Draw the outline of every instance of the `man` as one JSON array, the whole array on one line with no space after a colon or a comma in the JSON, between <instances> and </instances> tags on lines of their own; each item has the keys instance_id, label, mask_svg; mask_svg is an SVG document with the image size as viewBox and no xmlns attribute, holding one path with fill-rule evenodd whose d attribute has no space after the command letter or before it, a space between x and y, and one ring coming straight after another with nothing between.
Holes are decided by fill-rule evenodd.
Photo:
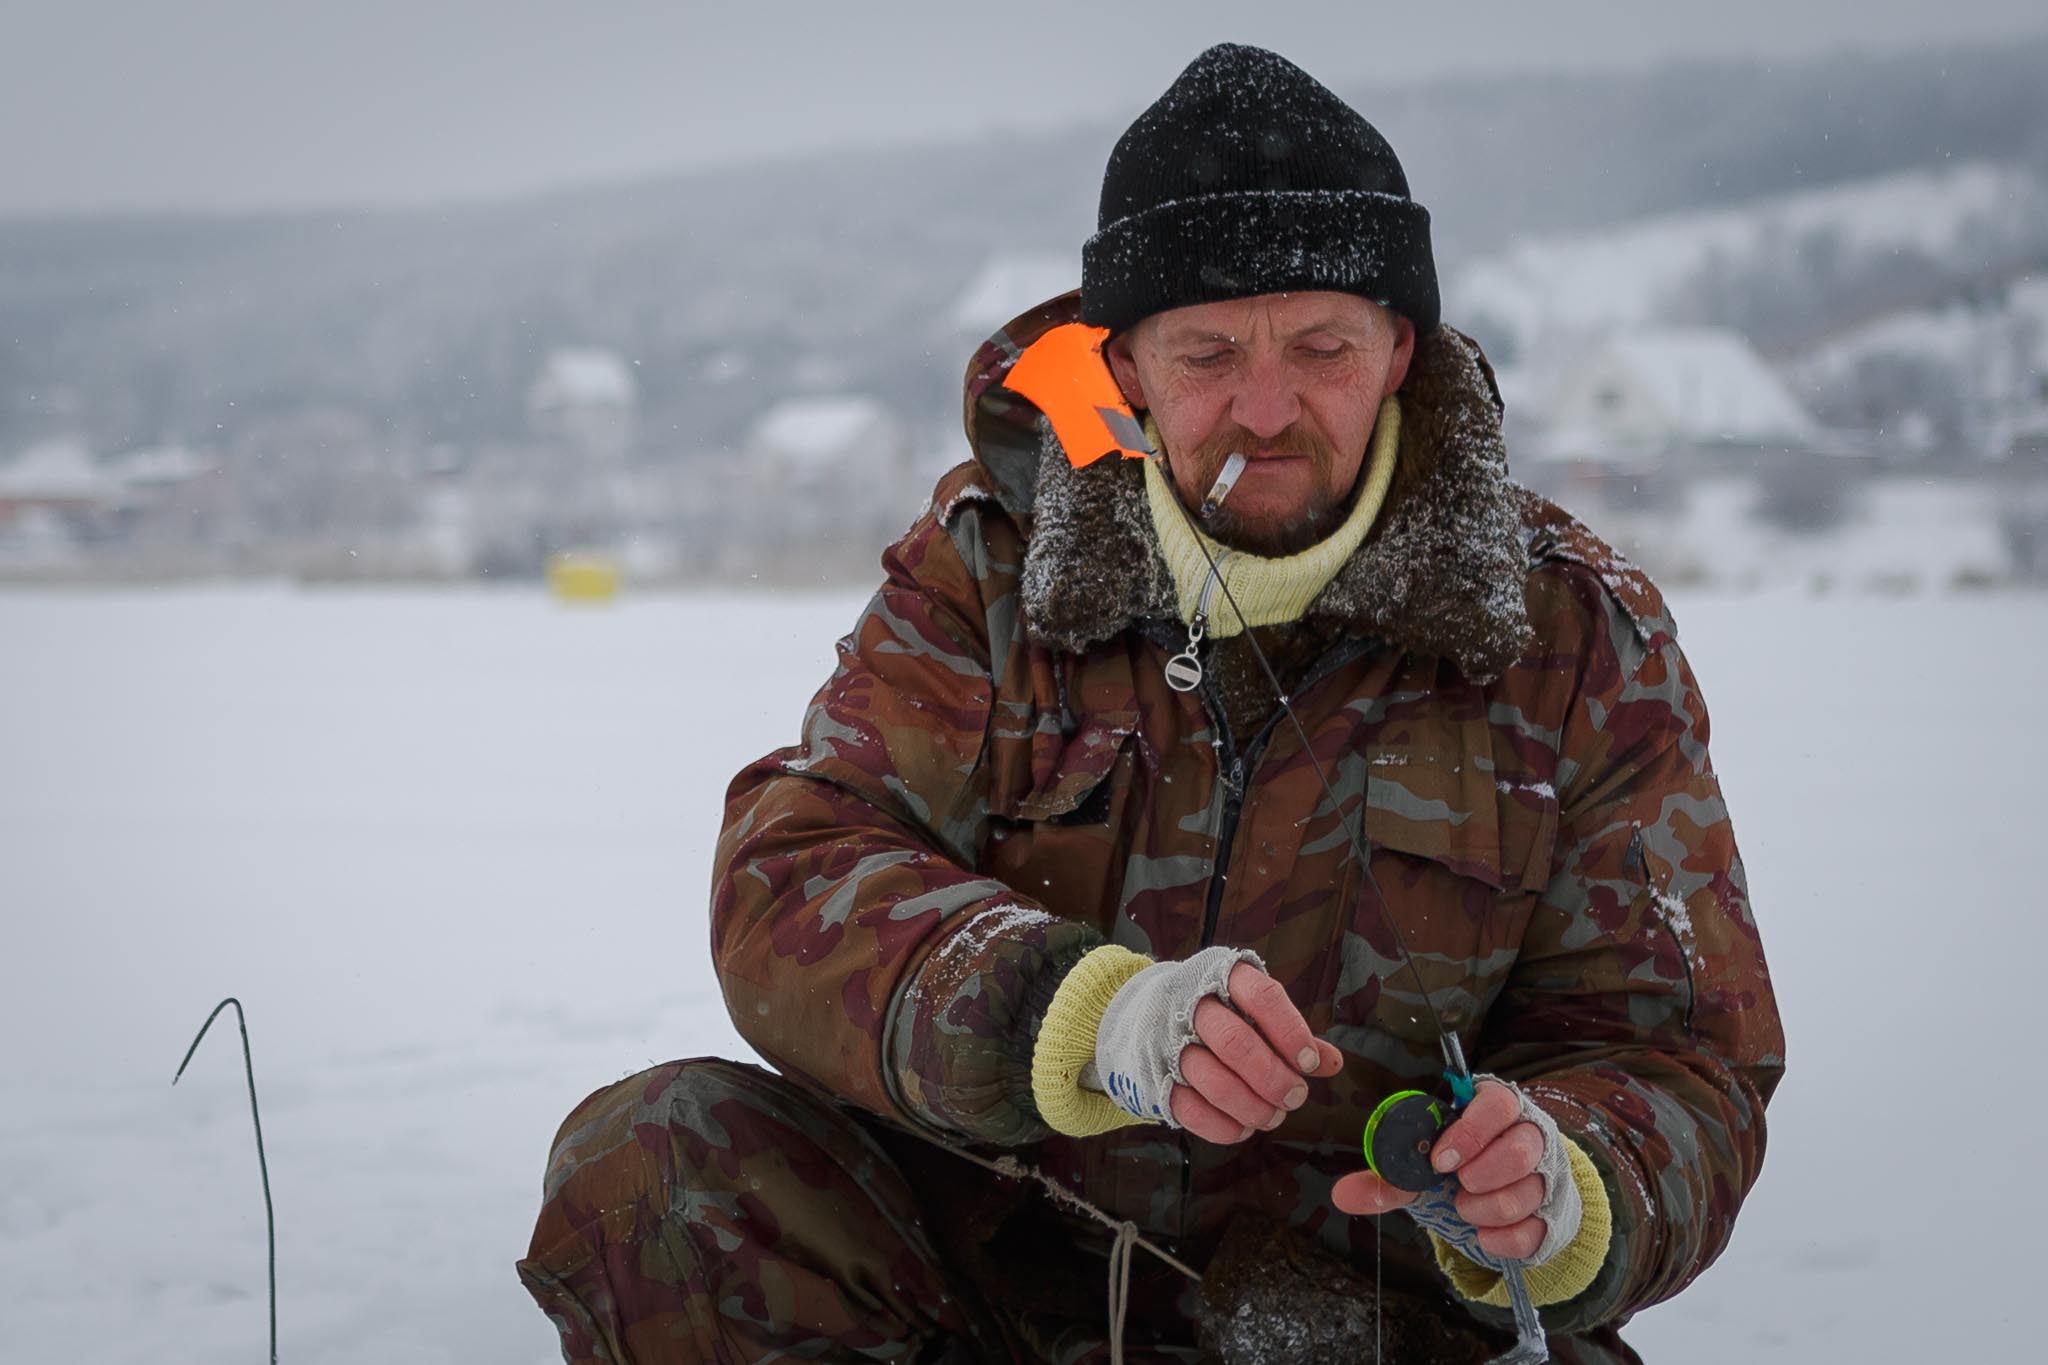
<instances>
[{"instance_id":1,"label":"man","mask_svg":"<svg viewBox=\"0 0 2048 1365\"><path fill-rule=\"evenodd\" d=\"M1578 523L1507 480L1497 391L1476 347L1440 321L1427 218L1378 132L1321 85L1274 54L1229 45L1205 52L1127 132L1111 158L1079 291L1026 314L977 353L967 382L972 451L885 560L886 578L805 719L803 738L734 781L715 869L713 951L733 1020L781 1074L714 1059L661 1066L592 1095L561 1131L525 1280L558 1325L571 1361L1196 1359L1196 1329L1218 1357L1294 1360L1284 1296L1219 1288L1229 1260L1256 1283L1341 1284L1324 1309L1369 1301L1387 1358L1483 1359L1506 1342L1504 1265L1520 1267L1560 1360L1633 1360L1615 1330L1634 1311L1676 1293L1719 1253L1758 1170L1783 1041L1694 682L1655 587ZM1443 1032L1487 1078L1427 1154L1454 1212L1380 1219L1414 1199L1364 1168L1359 1137L1379 1101L1445 1071Z\"/></svg>"}]
</instances>

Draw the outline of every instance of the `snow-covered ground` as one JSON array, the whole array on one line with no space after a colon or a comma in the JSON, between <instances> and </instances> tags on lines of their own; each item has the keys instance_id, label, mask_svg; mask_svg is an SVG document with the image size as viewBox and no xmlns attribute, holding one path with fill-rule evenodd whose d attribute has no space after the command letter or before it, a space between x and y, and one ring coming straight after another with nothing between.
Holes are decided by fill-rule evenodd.
<instances>
[{"instance_id":1,"label":"snow-covered ground","mask_svg":"<svg viewBox=\"0 0 2048 1365\"><path fill-rule=\"evenodd\" d=\"M2007 583L2013 576L2012 557L1997 524L1998 498L2048 496L2048 489L2018 490L1962 481L1895 474L1848 482L1838 495L1848 504L1839 524L1819 529L1786 530L1769 525L1756 514L1767 495L1743 477L1702 478L1677 505L1654 512L1613 512L1580 503L1568 488L1558 498L1666 586L1679 583L1728 591L1785 590L1822 594L1941 595L1958 589Z\"/></svg>"},{"instance_id":2,"label":"snow-covered ground","mask_svg":"<svg viewBox=\"0 0 2048 1365\"><path fill-rule=\"evenodd\" d=\"M788 739L862 596L671 598L572 611L525 592L339 593L266 589L0 594L0 900L7 970L0 994L0 1360L257 1362L265 1346L263 1213L232 1019L218 1025L177 1090L167 1083L193 1031L223 994L248 1004L279 1223L282 1357L289 1364L555 1361L554 1334L515 1281L554 1125L589 1089L652 1062L697 1053L740 1053L705 961L707 869L725 782L743 762ZM2037 839L2048 744L2033 695L2048 670L2048 596L1995 593L1892 601L1777 595L1677 598L1674 609L1715 715L1715 745L1786 1012L1792 1070L1775 1104L1768 1166L1724 1263L1628 1333L1650 1361L2032 1358L2044 1106L2016 1057L2048 942L2035 866L2017 855Z\"/></svg>"}]
</instances>

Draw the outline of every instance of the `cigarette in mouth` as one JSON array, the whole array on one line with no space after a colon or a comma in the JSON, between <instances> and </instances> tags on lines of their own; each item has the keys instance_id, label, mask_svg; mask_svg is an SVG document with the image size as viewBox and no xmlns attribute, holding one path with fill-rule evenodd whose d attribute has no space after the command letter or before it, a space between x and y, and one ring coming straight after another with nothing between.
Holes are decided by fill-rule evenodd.
<instances>
[{"instance_id":1,"label":"cigarette in mouth","mask_svg":"<svg viewBox=\"0 0 2048 1365\"><path fill-rule=\"evenodd\" d=\"M1216 479L1202 501L1200 514L1204 519L1212 516L1232 490L1236 482L1247 465L1247 458L1240 452L1233 452L1226 459Z\"/></svg>"}]
</instances>

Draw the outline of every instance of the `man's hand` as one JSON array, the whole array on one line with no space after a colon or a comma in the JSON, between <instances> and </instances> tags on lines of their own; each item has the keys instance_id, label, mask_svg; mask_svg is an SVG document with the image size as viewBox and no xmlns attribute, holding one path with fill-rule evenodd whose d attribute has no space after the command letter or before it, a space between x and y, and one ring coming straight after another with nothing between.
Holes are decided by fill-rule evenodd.
<instances>
[{"instance_id":1,"label":"man's hand","mask_svg":"<svg viewBox=\"0 0 2048 1365\"><path fill-rule=\"evenodd\" d=\"M1512 1087L1485 1078L1462 1114L1438 1137L1432 1152L1432 1165L1442 1174L1456 1173L1462 1190L1453 1201L1460 1217L1477 1230L1480 1248L1492 1255L1521 1261L1533 1256L1544 1241L1548 1226L1535 1213L1545 1198L1545 1180L1539 1172L1545 1154L1546 1136L1536 1124L1520 1118L1520 1101ZM1333 1203L1346 1214L1377 1215L1407 1206L1417 1195L1392 1187L1368 1170L1340 1177L1332 1190Z\"/></svg>"},{"instance_id":2,"label":"man's hand","mask_svg":"<svg viewBox=\"0 0 2048 1365\"><path fill-rule=\"evenodd\" d=\"M1239 962L1228 975L1229 1006L1214 997L1203 998L1194 1011L1194 1028L1198 1040L1181 1051L1178 1067L1186 1083L1173 1085L1169 1107L1176 1122L1197 1136L1219 1144L1237 1143L1258 1131L1276 1128L1288 1112L1302 1105L1309 1091L1303 1077L1328 1077L1342 1069L1342 1053L1332 1044L1316 1038L1280 984L1249 963Z\"/></svg>"},{"instance_id":3,"label":"man's hand","mask_svg":"<svg viewBox=\"0 0 2048 1365\"><path fill-rule=\"evenodd\" d=\"M1342 1054L1331 1044L1315 1039L1283 988L1265 973L1255 953L1217 945L1187 959L1144 966L1117 988L1094 1029L1093 1061L1079 1075L1079 1085L1105 1092L1119 1108L1142 1119L1169 1122L1212 1142L1233 1143L1276 1125L1307 1098L1306 1077L1330 1076L1342 1068Z\"/></svg>"}]
</instances>

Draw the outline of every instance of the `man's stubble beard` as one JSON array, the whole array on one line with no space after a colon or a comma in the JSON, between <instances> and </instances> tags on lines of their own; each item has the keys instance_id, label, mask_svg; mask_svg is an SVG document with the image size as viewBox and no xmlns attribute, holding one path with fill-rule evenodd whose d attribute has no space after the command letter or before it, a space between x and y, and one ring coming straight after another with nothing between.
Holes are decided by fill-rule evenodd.
<instances>
[{"instance_id":1,"label":"man's stubble beard","mask_svg":"<svg viewBox=\"0 0 2048 1365\"><path fill-rule=\"evenodd\" d=\"M1308 504L1280 521L1270 516L1246 517L1231 507L1228 499L1207 518L1195 518L1207 534L1227 547L1267 558L1278 558L1304 551L1331 534L1347 514L1356 487L1339 495L1332 492L1336 454L1333 447L1317 433L1298 422L1272 438L1260 441L1238 426L1214 435L1194 451L1194 463L1201 492L1205 493L1232 452L1243 452L1256 464L1251 452L1262 448L1307 455L1311 462L1315 492Z\"/></svg>"}]
</instances>

